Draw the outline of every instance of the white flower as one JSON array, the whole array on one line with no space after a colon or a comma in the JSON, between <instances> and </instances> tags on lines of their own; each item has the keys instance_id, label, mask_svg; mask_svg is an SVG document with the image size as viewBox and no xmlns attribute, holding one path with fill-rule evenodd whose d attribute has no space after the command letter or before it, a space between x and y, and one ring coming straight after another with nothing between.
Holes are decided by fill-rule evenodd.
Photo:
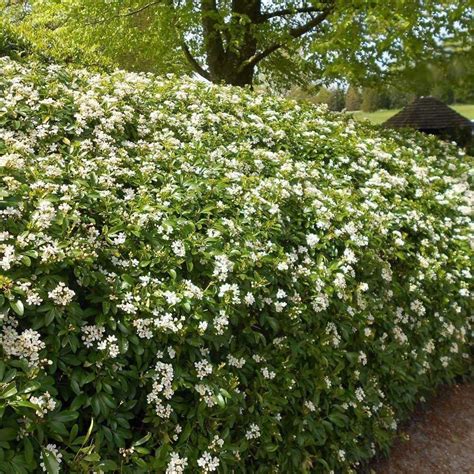
<instances>
[{"instance_id":1,"label":"white flower","mask_svg":"<svg viewBox=\"0 0 474 474\"><path fill-rule=\"evenodd\" d=\"M204 384L196 384L194 388L199 394L201 398L201 400L205 402L208 407L212 407L216 405L216 403L212 389L208 386Z\"/></svg>"},{"instance_id":2,"label":"white flower","mask_svg":"<svg viewBox=\"0 0 474 474\"><path fill-rule=\"evenodd\" d=\"M37 210L33 215L33 219L38 227L43 230L49 227L52 223L56 215L56 211L52 203L48 201L40 201L38 205Z\"/></svg>"},{"instance_id":3,"label":"white flower","mask_svg":"<svg viewBox=\"0 0 474 474\"><path fill-rule=\"evenodd\" d=\"M186 457L180 458L179 454L174 452L171 455L165 474L183 474L188 464L187 458Z\"/></svg>"},{"instance_id":4,"label":"white flower","mask_svg":"<svg viewBox=\"0 0 474 474\"><path fill-rule=\"evenodd\" d=\"M260 438L261 434L260 429L255 423L252 423L246 433L245 436L247 439L248 440L256 439Z\"/></svg>"},{"instance_id":5,"label":"white flower","mask_svg":"<svg viewBox=\"0 0 474 474\"><path fill-rule=\"evenodd\" d=\"M113 245L117 246L125 243L126 239L126 234L122 232L122 233L117 234L112 240Z\"/></svg>"},{"instance_id":6,"label":"white flower","mask_svg":"<svg viewBox=\"0 0 474 474\"><path fill-rule=\"evenodd\" d=\"M362 402L365 398L365 394L364 390L360 387L358 387L355 392L356 397L359 402Z\"/></svg>"},{"instance_id":7,"label":"white flower","mask_svg":"<svg viewBox=\"0 0 474 474\"><path fill-rule=\"evenodd\" d=\"M275 311L278 313L282 312L287 305L287 303L282 301L278 301L280 302L275 302Z\"/></svg>"},{"instance_id":8,"label":"white flower","mask_svg":"<svg viewBox=\"0 0 474 474\"><path fill-rule=\"evenodd\" d=\"M0 261L0 267L4 270L6 271L10 269L12 265L15 261L15 249L13 245L5 245L3 248L3 254L4 254L1 260Z\"/></svg>"},{"instance_id":9,"label":"white flower","mask_svg":"<svg viewBox=\"0 0 474 474\"><path fill-rule=\"evenodd\" d=\"M228 326L229 324L229 319L224 310L219 311L219 316L215 317L213 321L214 326L218 335L223 335L224 331Z\"/></svg>"},{"instance_id":10,"label":"white flower","mask_svg":"<svg viewBox=\"0 0 474 474\"><path fill-rule=\"evenodd\" d=\"M345 276L341 273L337 273L334 280L334 284L337 289L342 289L346 288L346 283Z\"/></svg>"},{"instance_id":11,"label":"white flower","mask_svg":"<svg viewBox=\"0 0 474 474\"><path fill-rule=\"evenodd\" d=\"M26 299L26 303L29 305L34 306L39 306L42 302L43 300L38 293L32 290L28 290L30 291L27 291Z\"/></svg>"},{"instance_id":12,"label":"white flower","mask_svg":"<svg viewBox=\"0 0 474 474\"><path fill-rule=\"evenodd\" d=\"M15 328L9 325L4 325L0 337L0 345L2 346L6 356L9 357L15 356L27 361L30 367L37 367L39 364L39 353L46 347L44 342L42 341L38 332L31 329L27 329L20 333L17 332Z\"/></svg>"},{"instance_id":13,"label":"white flower","mask_svg":"<svg viewBox=\"0 0 474 474\"><path fill-rule=\"evenodd\" d=\"M147 397L148 404L155 404L155 411L158 417L166 419L170 417L172 412L172 409L170 405L163 402L163 398L168 400L171 399L174 394L174 390L172 386L174 375L173 365L158 361L155 368L156 373L153 378L154 382L153 383L152 390Z\"/></svg>"},{"instance_id":14,"label":"white flower","mask_svg":"<svg viewBox=\"0 0 474 474\"><path fill-rule=\"evenodd\" d=\"M93 325L86 325L81 328L82 333L82 339L85 346L89 348L93 346L93 343L101 341L105 331L104 327Z\"/></svg>"},{"instance_id":15,"label":"white flower","mask_svg":"<svg viewBox=\"0 0 474 474\"><path fill-rule=\"evenodd\" d=\"M175 240L172 244L172 249L176 256L177 255L179 257L184 257L186 253L185 247L183 242L180 240L176 241Z\"/></svg>"},{"instance_id":16,"label":"white flower","mask_svg":"<svg viewBox=\"0 0 474 474\"><path fill-rule=\"evenodd\" d=\"M315 412L316 410L316 408L313 402L311 401L306 401L305 400L304 405L310 412Z\"/></svg>"},{"instance_id":17,"label":"white flower","mask_svg":"<svg viewBox=\"0 0 474 474\"><path fill-rule=\"evenodd\" d=\"M314 247L319 241L320 239L318 235L314 234L311 233L306 236L306 240L307 244L310 248Z\"/></svg>"},{"instance_id":18,"label":"white flower","mask_svg":"<svg viewBox=\"0 0 474 474\"><path fill-rule=\"evenodd\" d=\"M390 268L386 267L385 266L382 270L382 277L385 281L390 282L392 281L392 272Z\"/></svg>"},{"instance_id":19,"label":"white flower","mask_svg":"<svg viewBox=\"0 0 474 474\"><path fill-rule=\"evenodd\" d=\"M166 301L169 305L174 305L180 302L181 300L181 298L173 291L165 291L163 294L164 297Z\"/></svg>"},{"instance_id":20,"label":"white flower","mask_svg":"<svg viewBox=\"0 0 474 474\"><path fill-rule=\"evenodd\" d=\"M106 351L111 358L116 358L119 354L120 352L119 347L117 344L117 337L113 335L109 335L106 339L98 343L97 348L97 349L102 351Z\"/></svg>"},{"instance_id":21,"label":"white flower","mask_svg":"<svg viewBox=\"0 0 474 474\"><path fill-rule=\"evenodd\" d=\"M426 310L424 306L420 300L414 300L414 301L410 303L410 309L420 316L423 316L426 312Z\"/></svg>"},{"instance_id":22,"label":"white flower","mask_svg":"<svg viewBox=\"0 0 474 474\"><path fill-rule=\"evenodd\" d=\"M226 255L216 255L215 258L215 264L214 269L213 276L216 276L219 281L225 281L227 278L229 273L233 271L234 263L230 261Z\"/></svg>"},{"instance_id":23,"label":"white flower","mask_svg":"<svg viewBox=\"0 0 474 474\"><path fill-rule=\"evenodd\" d=\"M194 363L197 373L197 377L201 380L209 375L213 373L213 368L212 364L210 364L208 360L204 359L202 360Z\"/></svg>"},{"instance_id":24,"label":"white flower","mask_svg":"<svg viewBox=\"0 0 474 474\"><path fill-rule=\"evenodd\" d=\"M66 306L72 301L74 296L75 296L75 292L67 287L63 282L60 282L55 288L48 293L49 298L50 298L57 304L61 306Z\"/></svg>"},{"instance_id":25,"label":"white flower","mask_svg":"<svg viewBox=\"0 0 474 474\"><path fill-rule=\"evenodd\" d=\"M357 257L356 259L355 254L351 249L347 248L344 251L344 257L345 261L349 264L352 264L357 262Z\"/></svg>"},{"instance_id":26,"label":"white flower","mask_svg":"<svg viewBox=\"0 0 474 474\"><path fill-rule=\"evenodd\" d=\"M220 297L224 297L227 293L231 293L232 301L235 305L240 303L240 291L238 285L225 283L225 284L221 285L218 296Z\"/></svg>"},{"instance_id":27,"label":"white flower","mask_svg":"<svg viewBox=\"0 0 474 474\"><path fill-rule=\"evenodd\" d=\"M285 291L281 289L280 288L277 292L276 297L278 299L284 299L287 295Z\"/></svg>"},{"instance_id":28,"label":"white flower","mask_svg":"<svg viewBox=\"0 0 474 474\"><path fill-rule=\"evenodd\" d=\"M263 367L261 370L262 373L265 379L271 380L275 378L276 375L274 371L270 371L267 367Z\"/></svg>"},{"instance_id":29,"label":"white flower","mask_svg":"<svg viewBox=\"0 0 474 474\"><path fill-rule=\"evenodd\" d=\"M46 413L54 410L56 406L56 402L51 396L48 391L44 393L44 394L38 397L32 395L29 400L33 404L39 406L36 410L36 415L43 418Z\"/></svg>"},{"instance_id":30,"label":"white flower","mask_svg":"<svg viewBox=\"0 0 474 474\"><path fill-rule=\"evenodd\" d=\"M189 298L195 298L199 300L203 299L203 291L197 286L190 281L188 280L184 280L184 282L186 289L184 292L184 295Z\"/></svg>"},{"instance_id":31,"label":"white flower","mask_svg":"<svg viewBox=\"0 0 474 474\"><path fill-rule=\"evenodd\" d=\"M198 466L201 467L203 473L207 473L216 471L219 466L220 462L218 457L214 457L207 451L205 451L202 455L197 461Z\"/></svg>"},{"instance_id":32,"label":"white flower","mask_svg":"<svg viewBox=\"0 0 474 474\"><path fill-rule=\"evenodd\" d=\"M237 358L229 354L227 357L228 363L229 366L239 368L239 369L243 367L245 365L246 361L243 357L241 358Z\"/></svg>"},{"instance_id":33,"label":"white flower","mask_svg":"<svg viewBox=\"0 0 474 474\"><path fill-rule=\"evenodd\" d=\"M199 333L203 334L207 329L208 327L208 323L205 321L200 321L198 325L198 329Z\"/></svg>"},{"instance_id":34,"label":"white flower","mask_svg":"<svg viewBox=\"0 0 474 474\"><path fill-rule=\"evenodd\" d=\"M367 355L362 351L359 352L359 358L358 356L359 363L361 363L364 367L367 363Z\"/></svg>"},{"instance_id":35,"label":"white flower","mask_svg":"<svg viewBox=\"0 0 474 474\"><path fill-rule=\"evenodd\" d=\"M250 306L251 305L255 303L255 298L252 293L249 292L245 295L244 300L245 304Z\"/></svg>"}]
</instances>

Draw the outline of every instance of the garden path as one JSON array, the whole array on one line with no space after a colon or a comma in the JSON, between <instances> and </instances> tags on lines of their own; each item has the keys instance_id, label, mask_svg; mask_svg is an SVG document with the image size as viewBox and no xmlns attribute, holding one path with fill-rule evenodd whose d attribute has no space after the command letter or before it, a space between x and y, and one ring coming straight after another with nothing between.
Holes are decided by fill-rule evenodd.
<instances>
[{"instance_id":1,"label":"garden path","mask_svg":"<svg viewBox=\"0 0 474 474\"><path fill-rule=\"evenodd\" d=\"M409 436L408 440L404 441L399 438L394 445L388 458L374 463L370 467L368 472L379 474L474 474L474 382L465 384L443 387L437 396L416 410L411 420L402 428L401 432Z\"/></svg>"}]
</instances>

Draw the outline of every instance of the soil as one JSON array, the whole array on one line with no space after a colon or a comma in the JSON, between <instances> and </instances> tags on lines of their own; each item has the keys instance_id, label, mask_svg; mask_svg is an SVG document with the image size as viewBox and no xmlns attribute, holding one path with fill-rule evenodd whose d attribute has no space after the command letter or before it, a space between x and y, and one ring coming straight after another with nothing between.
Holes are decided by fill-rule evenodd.
<instances>
[{"instance_id":1,"label":"soil","mask_svg":"<svg viewBox=\"0 0 474 474\"><path fill-rule=\"evenodd\" d=\"M392 448L388 458L372 463L366 471L378 474L474 474L474 382L442 388L436 397L418 408L411 419L401 430L400 434Z\"/></svg>"}]
</instances>

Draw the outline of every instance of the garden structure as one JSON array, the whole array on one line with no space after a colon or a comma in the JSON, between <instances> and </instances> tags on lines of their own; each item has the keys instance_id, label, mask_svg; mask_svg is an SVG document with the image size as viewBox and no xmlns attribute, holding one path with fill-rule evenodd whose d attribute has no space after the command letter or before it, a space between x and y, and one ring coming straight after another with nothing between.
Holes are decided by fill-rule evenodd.
<instances>
[{"instance_id":1,"label":"garden structure","mask_svg":"<svg viewBox=\"0 0 474 474\"><path fill-rule=\"evenodd\" d=\"M405 107L399 112L387 120L384 124L385 127L394 129L409 128L415 129L425 133L435 135L444 140L456 142L461 147L465 147L470 149L473 145L473 123L467 118L457 112L436 98L428 96L429 97L419 97Z\"/></svg>"}]
</instances>

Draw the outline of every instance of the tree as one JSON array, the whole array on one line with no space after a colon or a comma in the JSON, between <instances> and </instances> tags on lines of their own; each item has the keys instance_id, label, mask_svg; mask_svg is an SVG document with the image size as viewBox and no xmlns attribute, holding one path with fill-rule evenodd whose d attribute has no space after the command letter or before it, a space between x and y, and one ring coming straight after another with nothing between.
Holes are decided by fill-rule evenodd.
<instances>
[{"instance_id":1,"label":"tree","mask_svg":"<svg viewBox=\"0 0 474 474\"><path fill-rule=\"evenodd\" d=\"M315 96L313 97L312 102L316 103L317 104L325 104L329 106L332 100L332 93L327 87L323 86L319 90Z\"/></svg>"},{"instance_id":2,"label":"tree","mask_svg":"<svg viewBox=\"0 0 474 474\"><path fill-rule=\"evenodd\" d=\"M361 107L364 112L371 112L375 111L380 108L380 93L378 89L373 88L365 87L362 92L362 98Z\"/></svg>"},{"instance_id":3,"label":"tree","mask_svg":"<svg viewBox=\"0 0 474 474\"><path fill-rule=\"evenodd\" d=\"M85 48L92 55L129 69L162 72L195 72L207 80L242 86L254 83L257 74L276 83L304 84L315 80L328 82L343 77L354 83L377 81L409 66L416 59L433 56L443 50L445 38L461 39L468 34L472 10L456 0L387 1L383 0L278 0L270 2L262 0L88 0L70 0L63 2L52 0L29 0L26 14L23 2L4 1L3 15L12 18L21 7L24 12L17 26L37 42L61 55L63 47Z\"/></svg>"},{"instance_id":4,"label":"tree","mask_svg":"<svg viewBox=\"0 0 474 474\"><path fill-rule=\"evenodd\" d=\"M352 85L348 87L345 97L345 106L346 110L351 111L360 110L362 101L361 99L361 95L358 89Z\"/></svg>"},{"instance_id":5,"label":"tree","mask_svg":"<svg viewBox=\"0 0 474 474\"><path fill-rule=\"evenodd\" d=\"M341 111L344 109L345 105L345 89L340 86L335 86L337 87L333 87L330 89L331 95L331 99L328 105L329 105L329 109L335 111Z\"/></svg>"}]
</instances>

